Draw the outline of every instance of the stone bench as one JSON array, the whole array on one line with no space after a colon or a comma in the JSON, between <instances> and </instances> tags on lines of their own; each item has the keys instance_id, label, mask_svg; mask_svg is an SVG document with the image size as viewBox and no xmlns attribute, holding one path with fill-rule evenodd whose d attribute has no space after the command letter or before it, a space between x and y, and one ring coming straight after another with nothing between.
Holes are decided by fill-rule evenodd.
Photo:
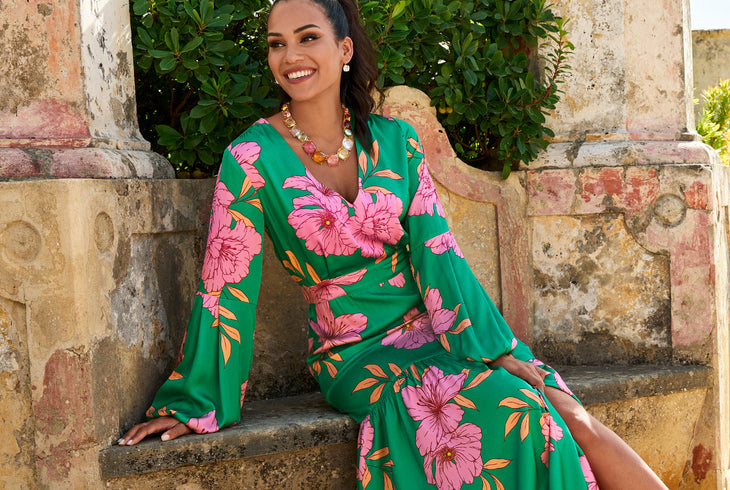
<instances>
[{"instance_id":1,"label":"stone bench","mask_svg":"<svg viewBox=\"0 0 730 490\"><path fill-rule=\"evenodd\" d=\"M164 443L153 437L132 447L114 446L104 449L99 455L101 474L109 488L140 488L176 486L188 483L205 487L227 483L248 488L354 488L356 442L358 427L354 420L330 408L319 393L268 400L245 402L242 411L242 423L212 434L186 436ZM676 405L682 405L694 419L700 410L688 398L676 399L688 394L691 399L704 400L704 392L711 384L712 369L705 366L676 366L642 365L638 366L567 366L560 369L564 379L592 412L611 412L614 421L632 418L632 409L621 408L622 403L635 408L636 400L650 397L653 410L670 411L675 422L681 414L676 411ZM627 428L612 426L620 433ZM657 417L648 413L650 420Z\"/></svg>"}]
</instances>

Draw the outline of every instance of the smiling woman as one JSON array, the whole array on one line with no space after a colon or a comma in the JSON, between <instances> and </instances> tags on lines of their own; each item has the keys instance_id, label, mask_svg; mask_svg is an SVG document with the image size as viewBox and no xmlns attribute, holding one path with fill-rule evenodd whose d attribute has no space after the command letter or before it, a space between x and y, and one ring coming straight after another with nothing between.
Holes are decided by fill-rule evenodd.
<instances>
[{"instance_id":1,"label":"smiling woman","mask_svg":"<svg viewBox=\"0 0 730 490\"><path fill-rule=\"evenodd\" d=\"M189 432L211 432L238 421L250 370L256 304L261 278L262 236L266 228L277 256L309 301L309 368L329 403L361 423L357 475L359 488L438 489L482 488L557 489L595 489L597 480L607 488L664 488L655 475L624 442L586 413L556 372L538 359L514 335L470 269L449 229L417 135L408 123L371 114L376 72L372 45L365 35L353 0L279 0L273 4L268 23L269 68L290 99L278 113L251 126L232 143L224 155L215 192L202 279L177 367L157 394L147 414L151 420L133 427L118 443L131 446L149 434L161 432L164 441Z\"/></svg>"}]
</instances>

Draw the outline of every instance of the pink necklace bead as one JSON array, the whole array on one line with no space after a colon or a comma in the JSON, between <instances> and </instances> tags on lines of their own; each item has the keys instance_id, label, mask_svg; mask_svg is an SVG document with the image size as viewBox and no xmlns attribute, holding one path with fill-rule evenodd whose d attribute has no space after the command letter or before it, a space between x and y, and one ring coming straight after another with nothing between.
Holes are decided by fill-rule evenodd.
<instances>
[{"instance_id":1,"label":"pink necklace bead","mask_svg":"<svg viewBox=\"0 0 730 490\"><path fill-rule=\"evenodd\" d=\"M351 127L351 119L349 109L343 106L344 113L343 124L343 132L344 136L341 146L335 153L328 155L323 152L318 150L315 143L302 131L296 126L296 122L289 111L289 104L285 103L282 107L282 111L284 116L284 123L292 136L302 142L302 146L305 153L309 155L316 163L321 164L326 162L329 166L334 167L338 165L349 157L350 152L354 147L354 142L353 133Z\"/></svg>"}]
</instances>

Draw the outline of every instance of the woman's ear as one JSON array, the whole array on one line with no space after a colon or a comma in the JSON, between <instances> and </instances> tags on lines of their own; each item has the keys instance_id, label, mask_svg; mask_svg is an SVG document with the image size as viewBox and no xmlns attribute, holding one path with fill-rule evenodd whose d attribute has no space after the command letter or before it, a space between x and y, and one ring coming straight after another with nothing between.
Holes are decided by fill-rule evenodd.
<instances>
[{"instance_id":1,"label":"woman's ear","mask_svg":"<svg viewBox=\"0 0 730 490\"><path fill-rule=\"evenodd\" d=\"M354 54L353 43L352 39L348 35L341 41L342 59L342 64L346 64L350 62Z\"/></svg>"}]
</instances>

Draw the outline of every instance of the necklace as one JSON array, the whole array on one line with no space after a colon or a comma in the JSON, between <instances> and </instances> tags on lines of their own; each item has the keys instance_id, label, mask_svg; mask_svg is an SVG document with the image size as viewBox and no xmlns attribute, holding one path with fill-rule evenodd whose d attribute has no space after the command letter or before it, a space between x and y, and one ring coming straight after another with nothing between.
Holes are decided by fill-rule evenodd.
<instances>
[{"instance_id":1,"label":"necklace","mask_svg":"<svg viewBox=\"0 0 730 490\"><path fill-rule=\"evenodd\" d=\"M313 141L302 131L296 125L296 123L289 110L289 103L284 103L281 109L284 116L284 123L291 135L302 143L303 150L318 164L322 164L326 162L329 166L335 167L347 159L354 145L353 133L351 127L351 119L349 109L343 106L344 113L343 128L344 136L340 147L337 152L329 155L318 149Z\"/></svg>"}]
</instances>

